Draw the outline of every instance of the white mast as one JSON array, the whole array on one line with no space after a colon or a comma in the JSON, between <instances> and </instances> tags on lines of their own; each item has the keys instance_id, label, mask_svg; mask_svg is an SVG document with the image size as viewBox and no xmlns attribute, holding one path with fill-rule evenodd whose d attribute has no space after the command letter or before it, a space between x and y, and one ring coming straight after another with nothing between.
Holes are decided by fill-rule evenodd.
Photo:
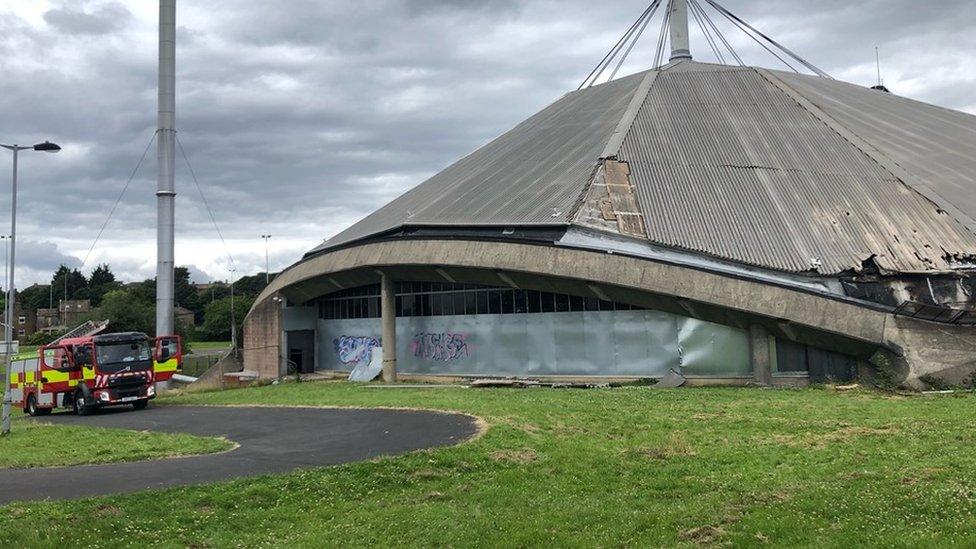
<instances>
[{"instance_id":1,"label":"white mast","mask_svg":"<svg viewBox=\"0 0 976 549\"><path fill-rule=\"evenodd\" d=\"M692 59L689 43L689 28L687 6L687 0L671 0L669 18L671 53L670 61L684 59Z\"/></svg>"},{"instance_id":2,"label":"white mast","mask_svg":"<svg viewBox=\"0 0 976 549\"><path fill-rule=\"evenodd\" d=\"M159 0L158 119L158 136L157 225L156 336L174 334L174 265L175 191L174 179L175 149L175 62L176 0Z\"/></svg>"}]
</instances>

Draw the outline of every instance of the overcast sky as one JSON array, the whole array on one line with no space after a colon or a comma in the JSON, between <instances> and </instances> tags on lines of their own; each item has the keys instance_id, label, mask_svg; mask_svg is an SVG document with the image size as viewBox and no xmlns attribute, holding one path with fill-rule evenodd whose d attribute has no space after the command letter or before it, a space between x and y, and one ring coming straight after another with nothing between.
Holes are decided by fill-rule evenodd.
<instances>
[{"instance_id":1,"label":"overcast sky","mask_svg":"<svg viewBox=\"0 0 976 549\"><path fill-rule=\"evenodd\" d=\"M272 271L290 265L306 251L550 103L577 85L646 5L644 0L600 3L584 0L178 0L177 75L177 124L180 137L241 274L264 271L263 234L272 234L270 249ZM18 286L45 280L62 261L87 271L107 261L123 279L132 280L155 276L155 145L86 264L81 265L95 236L156 129L157 5L151 0L0 0L0 142L28 144L49 139L65 147L61 154L22 153L18 217ZM837 78L871 86L876 78L874 48L880 46L884 84L899 94L976 114L976 2L969 0L926 2L903 0L722 0L727 7ZM230 263L184 162L177 158L177 264L192 266L195 280L226 279ZM747 63L781 69L780 65L741 34L718 22ZM620 74L651 68L658 30L649 31ZM9 153L0 158L0 231L9 232ZM697 60L713 60L706 44L693 30L692 48Z\"/></svg>"}]
</instances>

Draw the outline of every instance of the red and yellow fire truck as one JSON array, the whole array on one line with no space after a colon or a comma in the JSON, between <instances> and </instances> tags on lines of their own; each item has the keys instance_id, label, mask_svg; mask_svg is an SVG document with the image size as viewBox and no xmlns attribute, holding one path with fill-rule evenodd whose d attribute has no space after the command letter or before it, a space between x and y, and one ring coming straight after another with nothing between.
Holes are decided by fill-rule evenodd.
<instances>
[{"instance_id":1,"label":"red and yellow fire truck","mask_svg":"<svg viewBox=\"0 0 976 549\"><path fill-rule=\"evenodd\" d=\"M153 339L140 332L122 332L70 338L40 348L35 356L20 355L12 358L11 389L14 405L20 405L29 415L45 415L59 407L70 408L80 415L85 415L99 407L131 403L137 410L145 408L155 396L154 382L168 381L182 367L182 343L179 336L164 336Z\"/></svg>"}]
</instances>

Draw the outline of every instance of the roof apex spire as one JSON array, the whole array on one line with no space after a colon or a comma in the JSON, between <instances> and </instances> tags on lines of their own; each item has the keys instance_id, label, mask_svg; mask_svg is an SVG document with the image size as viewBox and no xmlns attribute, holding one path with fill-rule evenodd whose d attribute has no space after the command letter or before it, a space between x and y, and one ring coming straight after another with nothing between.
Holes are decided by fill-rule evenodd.
<instances>
[{"instance_id":1,"label":"roof apex spire","mask_svg":"<svg viewBox=\"0 0 976 549\"><path fill-rule=\"evenodd\" d=\"M689 32L688 9L687 0L670 0L668 17L670 32L671 55L669 60L673 61L683 59L692 59L689 42Z\"/></svg>"}]
</instances>

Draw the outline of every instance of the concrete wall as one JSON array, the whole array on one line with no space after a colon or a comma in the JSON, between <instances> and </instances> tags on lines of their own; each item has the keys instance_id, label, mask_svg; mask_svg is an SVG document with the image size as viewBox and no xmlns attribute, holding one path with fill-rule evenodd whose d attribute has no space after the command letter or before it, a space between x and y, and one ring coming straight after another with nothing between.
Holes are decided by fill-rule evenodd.
<instances>
[{"instance_id":1,"label":"concrete wall","mask_svg":"<svg viewBox=\"0 0 976 549\"><path fill-rule=\"evenodd\" d=\"M282 362L281 357L282 309L279 301L268 298L256 303L245 319L243 343L244 369L257 372L261 377L270 378L279 376Z\"/></svg>"}]
</instances>

